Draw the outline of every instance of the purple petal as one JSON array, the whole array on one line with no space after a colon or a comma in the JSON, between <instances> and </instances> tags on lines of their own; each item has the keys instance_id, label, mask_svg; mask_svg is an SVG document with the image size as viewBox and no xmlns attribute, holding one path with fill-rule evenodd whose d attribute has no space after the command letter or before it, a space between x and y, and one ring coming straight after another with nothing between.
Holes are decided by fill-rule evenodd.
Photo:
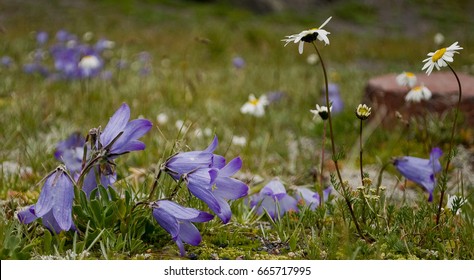
<instances>
[{"instance_id":1,"label":"purple petal","mask_svg":"<svg viewBox=\"0 0 474 280\"><path fill-rule=\"evenodd\" d=\"M288 195L285 196L285 197L278 201L279 205L281 217L283 214L291 210L297 212L298 212L297 201L292 197Z\"/></svg>"},{"instance_id":2,"label":"purple petal","mask_svg":"<svg viewBox=\"0 0 474 280\"><path fill-rule=\"evenodd\" d=\"M115 154L118 155L133 151L137 151L144 150L146 147L146 145L142 142L138 140L132 140L127 143L116 149L115 147L111 150L111 154Z\"/></svg>"},{"instance_id":3,"label":"purple petal","mask_svg":"<svg viewBox=\"0 0 474 280\"><path fill-rule=\"evenodd\" d=\"M198 198L208 205L211 210L215 213L219 213L221 211L220 206L217 200L210 189L208 189L201 187L188 184L188 188L191 193Z\"/></svg>"},{"instance_id":4,"label":"purple petal","mask_svg":"<svg viewBox=\"0 0 474 280\"><path fill-rule=\"evenodd\" d=\"M213 156L211 153L204 152L198 151L179 153L168 160L165 165L167 169L179 175L174 179L178 179L184 174L189 173L194 170L200 168L207 168L211 167Z\"/></svg>"},{"instance_id":5,"label":"purple petal","mask_svg":"<svg viewBox=\"0 0 474 280\"><path fill-rule=\"evenodd\" d=\"M219 170L219 176L225 177L229 177L233 175L239 171L241 169L242 165L242 161L240 157L236 157L227 164L226 166Z\"/></svg>"},{"instance_id":6,"label":"purple petal","mask_svg":"<svg viewBox=\"0 0 474 280\"><path fill-rule=\"evenodd\" d=\"M123 103L120 108L116 111L109 121L102 133L100 138L103 146L107 146L118 134L124 130L130 118L130 110L129 106L125 103Z\"/></svg>"},{"instance_id":7,"label":"purple petal","mask_svg":"<svg viewBox=\"0 0 474 280\"><path fill-rule=\"evenodd\" d=\"M22 210L18 212L17 216L20 222L24 224L28 224L32 222L38 218L35 214L34 207L34 205L29 205L31 206L28 206Z\"/></svg>"},{"instance_id":8,"label":"purple petal","mask_svg":"<svg viewBox=\"0 0 474 280\"><path fill-rule=\"evenodd\" d=\"M74 190L73 183L70 179L66 174L62 173L55 187L54 202L52 210L53 215L59 226L62 230L67 231L71 228L72 222L72 205L74 197Z\"/></svg>"},{"instance_id":9,"label":"purple petal","mask_svg":"<svg viewBox=\"0 0 474 280\"><path fill-rule=\"evenodd\" d=\"M262 194L274 196L281 196L285 194L286 194L286 190L283 184L278 179L274 179L268 183L264 187L260 192Z\"/></svg>"},{"instance_id":10,"label":"purple petal","mask_svg":"<svg viewBox=\"0 0 474 280\"><path fill-rule=\"evenodd\" d=\"M199 231L192 223L188 222L181 222L179 226L179 239L180 239L186 243L195 246L199 245L201 241L201 236Z\"/></svg>"},{"instance_id":11,"label":"purple petal","mask_svg":"<svg viewBox=\"0 0 474 280\"><path fill-rule=\"evenodd\" d=\"M137 119L129 122L125 127L122 134L113 145L112 150L111 148L111 153L119 153L118 150L123 150L122 146L126 145L129 142L138 139L148 132L152 128L152 124L149 120L143 119ZM120 133L120 131L117 132Z\"/></svg>"},{"instance_id":12,"label":"purple petal","mask_svg":"<svg viewBox=\"0 0 474 280\"><path fill-rule=\"evenodd\" d=\"M226 200L222 198L217 198L220 208L220 212L215 214L217 214L217 215L222 221L225 224L229 222L231 218L232 214L230 207L230 206Z\"/></svg>"},{"instance_id":13,"label":"purple petal","mask_svg":"<svg viewBox=\"0 0 474 280\"><path fill-rule=\"evenodd\" d=\"M210 220L214 217L211 214L191 208L185 207L171 201L165 200L161 200L155 203L159 208L167 212L171 215L175 217L180 220L184 220L194 222L205 222Z\"/></svg>"},{"instance_id":14,"label":"purple petal","mask_svg":"<svg viewBox=\"0 0 474 280\"><path fill-rule=\"evenodd\" d=\"M217 197L233 200L243 197L248 195L249 187L244 183L238 180L233 178L223 177L218 177L215 182L217 189L214 190L214 195Z\"/></svg>"},{"instance_id":15,"label":"purple petal","mask_svg":"<svg viewBox=\"0 0 474 280\"><path fill-rule=\"evenodd\" d=\"M153 216L160 226L168 232L172 237L172 239L176 241L179 233L179 224L177 219L165 210L161 208L154 208L152 212Z\"/></svg>"},{"instance_id":16,"label":"purple petal","mask_svg":"<svg viewBox=\"0 0 474 280\"><path fill-rule=\"evenodd\" d=\"M212 160L212 167L219 169L221 169L226 165L226 161L224 157L219 155L214 154Z\"/></svg>"},{"instance_id":17,"label":"purple petal","mask_svg":"<svg viewBox=\"0 0 474 280\"><path fill-rule=\"evenodd\" d=\"M216 135L213 140L209 146L204 150L202 151L204 152L213 153L216 148L218 144L218 139Z\"/></svg>"},{"instance_id":18,"label":"purple petal","mask_svg":"<svg viewBox=\"0 0 474 280\"><path fill-rule=\"evenodd\" d=\"M186 254L186 253L183 242L179 239L176 239L175 241L180 251L180 256L185 256Z\"/></svg>"},{"instance_id":19,"label":"purple petal","mask_svg":"<svg viewBox=\"0 0 474 280\"><path fill-rule=\"evenodd\" d=\"M45 215L52 209L54 201L54 190L55 192L54 185L56 184L56 180L59 178L60 174L57 170L47 177L40 193L39 199L35 205L35 212L37 217L41 217Z\"/></svg>"},{"instance_id":20,"label":"purple petal","mask_svg":"<svg viewBox=\"0 0 474 280\"><path fill-rule=\"evenodd\" d=\"M43 216L42 217L42 222L45 227L54 232L59 233L63 230L59 225L54 217L53 213L54 212L50 211Z\"/></svg>"}]
</instances>

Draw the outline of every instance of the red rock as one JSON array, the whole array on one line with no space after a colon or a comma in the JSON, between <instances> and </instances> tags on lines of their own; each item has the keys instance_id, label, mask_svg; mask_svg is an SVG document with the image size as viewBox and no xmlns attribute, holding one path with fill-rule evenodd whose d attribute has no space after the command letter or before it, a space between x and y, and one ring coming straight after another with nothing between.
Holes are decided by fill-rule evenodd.
<instances>
[{"instance_id":1,"label":"red rock","mask_svg":"<svg viewBox=\"0 0 474 280\"><path fill-rule=\"evenodd\" d=\"M424 73L415 73L418 81L417 86L422 84L432 91L432 99L418 103L406 102L404 98L410 89L398 85L396 81L397 74L388 74L375 77L369 80L365 90L364 102L371 104L373 113L381 112L384 114L383 119L384 124L391 123L395 118L396 111L400 112L405 119L410 117L415 116L429 112L443 113L449 110L454 110L457 104L459 91L458 84L454 75L449 71L441 71L439 72L434 72L429 76ZM460 109L465 118L465 122L470 126L474 125L474 77L470 75L459 73L458 76L460 80L462 88L462 96Z\"/></svg>"}]
</instances>

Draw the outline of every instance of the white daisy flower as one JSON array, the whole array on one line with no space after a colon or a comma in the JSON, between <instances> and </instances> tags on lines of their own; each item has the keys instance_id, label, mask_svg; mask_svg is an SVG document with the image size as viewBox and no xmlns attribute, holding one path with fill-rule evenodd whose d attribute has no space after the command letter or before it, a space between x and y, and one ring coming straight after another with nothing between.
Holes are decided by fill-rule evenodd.
<instances>
[{"instance_id":1,"label":"white daisy flower","mask_svg":"<svg viewBox=\"0 0 474 280\"><path fill-rule=\"evenodd\" d=\"M438 71L442 67L446 67L448 62L453 62L453 57L455 53L460 53L456 51L463 49L463 48L458 45L457 41L450 46L446 48L442 48L435 51L436 52L431 52L426 55L430 56L422 61L425 62L425 63L422 69L423 70L427 69L426 70L427 75L430 75L435 66Z\"/></svg>"},{"instance_id":2,"label":"white daisy flower","mask_svg":"<svg viewBox=\"0 0 474 280\"><path fill-rule=\"evenodd\" d=\"M407 86L411 88L415 86L417 82L417 78L415 74L411 72L403 72L397 76L396 79L398 85L403 86Z\"/></svg>"},{"instance_id":3,"label":"white daisy flower","mask_svg":"<svg viewBox=\"0 0 474 280\"><path fill-rule=\"evenodd\" d=\"M329 40L327 36L327 35L331 33L327 31L323 29L322 29L331 19L333 17L329 17L319 28L314 28L307 30L305 30L297 34L286 36L286 39L281 40L285 42L286 42L285 46L291 42L298 43L299 43L299 47L298 49L300 54L303 54L304 42L310 43L316 40L317 39L321 41L324 41L327 46L329 44Z\"/></svg>"},{"instance_id":4,"label":"white daisy flower","mask_svg":"<svg viewBox=\"0 0 474 280\"><path fill-rule=\"evenodd\" d=\"M261 97L257 99L252 93L250 96L249 94L249 101L244 104L240 109L241 113L245 114L249 114L258 117L262 117L265 113L265 109L263 108L269 104L267 97L265 96L267 95L262 95Z\"/></svg>"},{"instance_id":5,"label":"white daisy flower","mask_svg":"<svg viewBox=\"0 0 474 280\"><path fill-rule=\"evenodd\" d=\"M428 100L431 98L432 94L430 90L426 87L422 85L421 86L417 86L411 89L405 97L405 101L410 102L419 102L422 100Z\"/></svg>"},{"instance_id":6,"label":"white daisy flower","mask_svg":"<svg viewBox=\"0 0 474 280\"><path fill-rule=\"evenodd\" d=\"M369 107L365 104L359 104L356 110L356 116L360 119L362 120L366 120L371 114L371 107Z\"/></svg>"},{"instance_id":7,"label":"white daisy flower","mask_svg":"<svg viewBox=\"0 0 474 280\"><path fill-rule=\"evenodd\" d=\"M327 106L319 106L317 103L316 105L316 109L314 110L310 110L310 112L314 114L313 120L318 114L323 120L324 120L328 119L329 115L328 109ZM333 111L332 110L332 106L331 105L329 110Z\"/></svg>"}]
</instances>

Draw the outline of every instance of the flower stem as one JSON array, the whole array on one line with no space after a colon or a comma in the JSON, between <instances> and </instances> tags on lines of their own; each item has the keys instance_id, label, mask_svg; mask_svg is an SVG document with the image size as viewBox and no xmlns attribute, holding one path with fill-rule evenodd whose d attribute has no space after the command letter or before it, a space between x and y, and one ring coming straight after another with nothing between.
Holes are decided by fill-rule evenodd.
<instances>
[{"instance_id":1,"label":"flower stem","mask_svg":"<svg viewBox=\"0 0 474 280\"><path fill-rule=\"evenodd\" d=\"M329 90L328 82L327 73L322 57L316 45L313 40L313 42L311 42L315 49L320 60L324 76L325 86L325 93L326 105L328 109L328 119L330 135L332 154L333 159L335 166L338 179L342 189L343 189L344 195L345 200L357 230L358 234L362 237L364 237L361 230L357 220L351 203L347 195L347 191L342 178L338 165L338 157L336 153L332 123L332 115L330 107L329 94L328 90Z\"/></svg>"},{"instance_id":2,"label":"flower stem","mask_svg":"<svg viewBox=\"0 0 474 280\"><path fill-rule=\"evenodd\" d=\"M461 83L458 76L454 70L449 63L447 65L454 75L458 84L458 90L459 92L457 105L455 109L455 114L451 134L448 155L445 168L443 173L443 177L444 177L440 186L441 191L440 196L440 202L439 200L438 210L436 218L436 225L438 225L440 219L444 196L447 186L447 180L446 180L449 168L450 163L453 156L453 152L454 138L460 107L462 96L462 90Z\"/></svg>"},{"instance_id":3,"label":"flower stem","mask_svg":"<svg viewBox=\"0 0 474 280\"><path fill-rule=\"evenodd\" d=\"M363 125L363 121L361 118L360 123L359 139L360 149L360 155L359 159L360 169L361 180L362 186L364 186L364 182L363 161L363 154L362 139Z\"/></svg>"},{"instance_id":4,"label":"flower stem","mask_svg":"<svg viewBox=\"0 0 474 280\"><path fill-rule=\"evenodd\" d=\"M160 167L158 172L154 180L154 182L148 198L149 202L152 198L153 194L154 193L156 188L158 184L158 181L161 176L162 170L162 168Z\"/></svg>"},{"instance_id":5,"label":"flower stem","mask_svg":"<svg viewBox=\"0 0 474 280\"><path fill-rule=\"evenodd\" d=\"M320 177L320 185L318 189L319 197L319 205L322 205L324 202L324 196L323 192L324 188L324 178L323 173L324 169L325 151L326 130L326 121L323 121L323 134L322 139L321 158Z\"/></svg>"}]
</instances>

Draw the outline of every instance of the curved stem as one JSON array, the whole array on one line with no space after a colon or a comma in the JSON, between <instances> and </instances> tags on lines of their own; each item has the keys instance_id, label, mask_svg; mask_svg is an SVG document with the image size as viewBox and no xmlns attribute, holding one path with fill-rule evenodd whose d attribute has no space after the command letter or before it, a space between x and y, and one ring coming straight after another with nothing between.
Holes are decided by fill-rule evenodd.
<instances>
[{"instance_id":1,"label":"curved stem","mask_svg":"<svg viewBox=\"0 0 474 280\"><path fill-rule=\"evenodd\" d=\"M458 90L459 92L457 105L455 109L455 114L451 134L449 147L448 156L445 167L444 172L444 177L447 177L449 167L453 154L452 154L454 142L454 138L460 107L462 96L462 89L460 80L458 76L454 70L448 62L448 65L449 68L454 75L458 84ZM436 218L436 225L438 225L440 219L444 196L446 189L446 182L447 184L446 178L443 178L443 181L441 185L440 202L439 200L438 210Z\"/></svg>"},{"instance_id":2,"label":"curved stem","mask_svg":"<svg viewBox=\"0 0 474 280\"><path fill-rule=\"evenodd\" d=\"M311 42L315 49L320 60L324 76L325 86L325 93L326 105L328 109L328 121L329 125L332 155L335 166L338 179L342 189L343 189L344 195L345 200L359 235L364 238L364 235L363 235L357 220L351 203L347 195L347 191L344 184L339 168L338 163L338 159L336 153L332 123L332 115L330 107L328 82L327 73L322 57L316 45L313 40L313 42Z\"/></svg>"}]
</instances>

